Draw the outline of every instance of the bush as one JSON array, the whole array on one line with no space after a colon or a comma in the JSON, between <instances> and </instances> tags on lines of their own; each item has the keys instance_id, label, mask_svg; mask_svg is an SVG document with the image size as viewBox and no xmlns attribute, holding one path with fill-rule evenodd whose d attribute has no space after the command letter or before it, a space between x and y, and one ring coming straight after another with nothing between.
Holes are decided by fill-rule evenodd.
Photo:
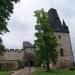
<instances>
[{"instance_id":1,"label":"bush","mask_svg":"<svg viewBox=\"0 0 75 75\"><path fill-rule=\"evenodd\" d=\"M14 65L15 64L9 63L5 63L7 62L3 63L5 62L0 62L0 71L6 71L15 70Z\"/></svg>"},{"instance_id":2,"label":"bush","mask_svg":"<svg viewBox=\"0 0 75 75\"><path fill-rule=\"evenodd\" d=\"M73 68L70 68L70 70L75 70L75 67L71 67Z\"/></svg>"}]
</instances>

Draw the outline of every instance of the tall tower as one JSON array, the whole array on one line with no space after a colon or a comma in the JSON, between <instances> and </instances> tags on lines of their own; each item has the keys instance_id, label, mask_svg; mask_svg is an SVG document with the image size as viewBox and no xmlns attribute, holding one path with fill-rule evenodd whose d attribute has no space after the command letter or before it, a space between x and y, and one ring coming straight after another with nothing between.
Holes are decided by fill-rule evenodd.
<instances>
[{"instance_id":1,"label":"tall tower","mask_svg":"<svg viewBox=\"0 0 75 75\"><path fill-rule=\"evenodd\" d=\"M60 19L57 13L56 9L51 8L48 12L48 18L49 24L53 31L57 39L58 44L59 44L57 48L58 52L58 59L57 64L60 68L69 67L73 66L73 61L74 63L73 59L73 55L72 50L70 37L68 27L66 25L64 19L62 24L60 20Z\"/></svg>"}]
</instances>

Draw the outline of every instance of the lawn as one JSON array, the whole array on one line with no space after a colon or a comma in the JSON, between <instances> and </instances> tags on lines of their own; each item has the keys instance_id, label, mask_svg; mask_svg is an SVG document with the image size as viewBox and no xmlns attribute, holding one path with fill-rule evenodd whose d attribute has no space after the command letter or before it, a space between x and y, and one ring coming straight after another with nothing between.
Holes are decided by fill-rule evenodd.
<instances>
[{"instance_id":1,"label":"lawn","mask_svg":"<svg viewBox=\"0 0 75 75\"><path fill-rule=\"evenodd\" d=\"M50 72L48 72L44 70L38 70L34 72L33 75L75 75L75 70L71 71L73 70L62 70Z\"/></svg>"},{"instance_id":2,"label":"lawn","mask_svg":"<svg viewBox=\"0 0 75 75\"><path fill-rule=\"evenodd\" d=\"M0 75L9 75L9 72L5 71L0 71Z\"/></svg>"}]
</instances>

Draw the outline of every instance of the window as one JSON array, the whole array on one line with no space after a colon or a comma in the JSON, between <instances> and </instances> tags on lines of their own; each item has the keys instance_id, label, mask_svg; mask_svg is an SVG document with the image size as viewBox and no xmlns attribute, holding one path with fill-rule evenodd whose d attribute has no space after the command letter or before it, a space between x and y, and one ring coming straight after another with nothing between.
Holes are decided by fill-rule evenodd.
<instances>
[{"instance_id":1,"label":"window","mask_svg":"<svg viewBox=\"0 0 75 75\"><path fill-rule=\"evenodd\" d=\"M62 36L58 35L58 38L61 39L61 37Z\"/></svg>"},{"instance_id":2,"label":"window","mask_svg":"<svg viewBox=\"0 0 75 75\"><path fill-rule=\"evenodd\" d=\"M62 47L60 50L60 55L63 56L64 56L63 49Z\"/></svg>"}]
</instances>

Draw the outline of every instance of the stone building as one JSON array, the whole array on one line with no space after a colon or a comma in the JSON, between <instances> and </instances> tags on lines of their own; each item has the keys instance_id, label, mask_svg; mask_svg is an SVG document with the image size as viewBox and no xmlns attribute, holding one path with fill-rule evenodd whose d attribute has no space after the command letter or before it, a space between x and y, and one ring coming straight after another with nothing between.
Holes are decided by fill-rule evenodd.
<instances>
[{"instance_id":1,"label":"stone building","mask_svg":"<svg viewBox=\"0 0 75 75\"><path fill-rule=\"evenodd\" d=\"M60 19L57 13L56 9L51 8L48 12L48 18L49 24L53 31L57 39L58 44L59 44L57 48L58 52L58 56L57 65L61 68L68 67L72 67L74 62L73 56L71 43L69 31L67 25L66 26L64 19L62 24L60 20Z\"/></svg>"},{"instance_id":2,"label":"stone building","mask_svg":"<svg viewBox=\"0 0 75 75\"><path fill-rule=\"evenodd\" d=\"M24 64L28 66L29 64L33 66L35 65L35 49L33 45L31 43L27 42L23 42L23 46L24 54L24 59L23 57L24 61Z\"/></svg>"},{"instance_id":3,"label":"stone building","mask_svg":"<svg viewBox=\"0 0 75 75\"><path fill-rule=\"evenodd\" d=\"M32 67L35 63L35 51L34 47L30 42L26 41L24 41L23 44L23 49L19 50L20 49L6 49L6 50L3 55L3 56L0 57L0 68L4 68L3 67L7 69L7 68L10 69L15 70L23 67L26 66L32 65ZM9 67L8 68L8 66L9 66Z\"/></svg>"}]
</instances>

